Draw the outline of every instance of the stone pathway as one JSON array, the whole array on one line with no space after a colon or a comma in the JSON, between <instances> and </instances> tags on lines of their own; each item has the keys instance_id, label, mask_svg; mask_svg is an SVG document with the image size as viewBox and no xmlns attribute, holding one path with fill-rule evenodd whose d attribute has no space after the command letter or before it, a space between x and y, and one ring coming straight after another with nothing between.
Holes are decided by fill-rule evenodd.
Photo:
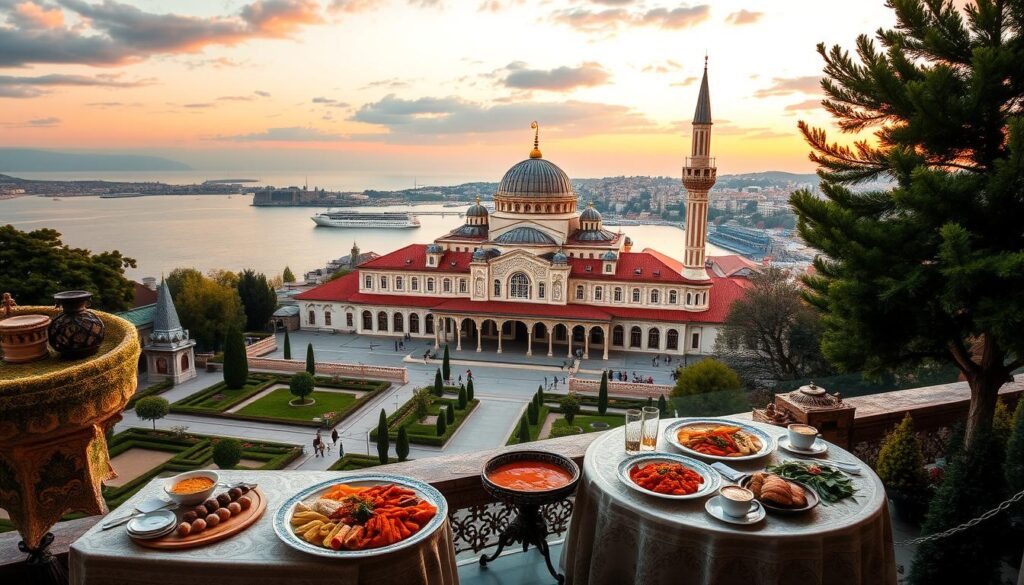
<instances>
[{"instance_id":1,"label":"stone pathway","mask_svg":"<svg viewBox=\"0 0 1024 585\"><path fill-rule=\"evenodd\" d=\"M546 439L550 436L551 430L554 423L561 415L559 414L549 412L544 421L538 434L538 440Z\"/></svg>"}]
</instances>

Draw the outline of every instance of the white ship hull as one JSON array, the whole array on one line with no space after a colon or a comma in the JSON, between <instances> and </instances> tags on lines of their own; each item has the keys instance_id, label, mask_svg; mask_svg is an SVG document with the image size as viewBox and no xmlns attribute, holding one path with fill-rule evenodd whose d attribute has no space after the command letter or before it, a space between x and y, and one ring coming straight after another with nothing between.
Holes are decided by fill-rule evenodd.
<instances>
[{"instance_id":1,"label":"white ship hull","mask_svg":"<svg viewBox=\"0 0 1024 585\"><path fill-rule=\"evenodd\" d=\"M378 216L354 217L355 214L347 214L343 217L333 217L328 213L315 215L311 219L319 226L336 228L375 229L403 229L420 228L420 223L418 219L410 215L403 217L391 217L383 218Z\"/></svg>"}]
</instances>

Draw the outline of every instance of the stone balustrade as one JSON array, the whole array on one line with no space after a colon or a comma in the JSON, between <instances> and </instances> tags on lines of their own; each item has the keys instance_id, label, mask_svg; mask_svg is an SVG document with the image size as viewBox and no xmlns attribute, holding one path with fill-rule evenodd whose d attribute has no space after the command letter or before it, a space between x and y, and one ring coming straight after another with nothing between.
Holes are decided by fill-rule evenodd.
<instances>
[{"instance_id":1,"label":"stone balustrade","mask_svg":"<svg viewBox=\"0 0 1024 585\"><path fill-rule=\"evenodd\" d=\"M372 379L377 379L400 382L404 384L408 382L408 369L404 367L392 367L372 365L337 363L333 362L315 362L315 368L317 375L334 375ZM248 365L251 370L263 370L275 372L295 372L304 371L306 366L305 361L270 358L249 357Z\"/></svg>"},{"instance_id":2,"label":"stone balustrade","mask_svg":"<svg viewBox=\"0 0 1024 585\"><path fill-rule=\"evenodd\" d=\"M277 350L278 347L276 337L275 335L270 335L262 339L246 346L246 355L251 358L265 355Z\"/></svg>"}]
</instances>

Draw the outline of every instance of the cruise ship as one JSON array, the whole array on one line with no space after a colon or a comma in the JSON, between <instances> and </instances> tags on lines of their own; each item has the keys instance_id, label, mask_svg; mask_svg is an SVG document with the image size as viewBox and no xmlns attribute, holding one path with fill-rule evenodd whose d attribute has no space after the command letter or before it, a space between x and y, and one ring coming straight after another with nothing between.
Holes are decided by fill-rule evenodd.
<instances>
[{"instance_id":1,"label":"cruise ship","mask_svg":"<svg viewBox=\"0 0 1024 585\"><path fill-rule=\"evenodd\" d=\"M420 227L420 222L415 216L408 212L370 212L348 211L329 211L315 215L311 218L318 226L350 228L382 228L399 229L416 228Z\"/></svg>"}]
</instances>

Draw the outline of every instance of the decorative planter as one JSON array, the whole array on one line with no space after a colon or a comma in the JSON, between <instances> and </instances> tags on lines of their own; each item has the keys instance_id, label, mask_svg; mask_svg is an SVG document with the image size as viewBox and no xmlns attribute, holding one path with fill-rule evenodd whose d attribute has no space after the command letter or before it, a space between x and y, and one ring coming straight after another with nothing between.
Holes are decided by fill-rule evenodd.
<instances>
[{"instance_id":1,"label":"decorative planter","mask_svg":"<svg viewBox=\"0 0 1024 585\"><path fill-rule=\"evenodd\" d=\"M102 320L88 308L92 294L86 291L63 291L52 296L63 311L54 318L49 327L49 342L61 355L64 359L80 359L95 354L103 340L105 328Z\"/></svg>"},{"instance_id":2,"label":"decorative planter","mask_svg":"<svg viewBox=\"0 0 1024 585\"><path fill-rule=\"evenodd\" d=\"M33 314L28 314L8 318L0 321L0 348L3 352L4 361L10 363L22 363L29 362L44 358L48 355L47 342L47 328L50 323L50 319L47 315Z\"/></svg>"}]
</instances>

